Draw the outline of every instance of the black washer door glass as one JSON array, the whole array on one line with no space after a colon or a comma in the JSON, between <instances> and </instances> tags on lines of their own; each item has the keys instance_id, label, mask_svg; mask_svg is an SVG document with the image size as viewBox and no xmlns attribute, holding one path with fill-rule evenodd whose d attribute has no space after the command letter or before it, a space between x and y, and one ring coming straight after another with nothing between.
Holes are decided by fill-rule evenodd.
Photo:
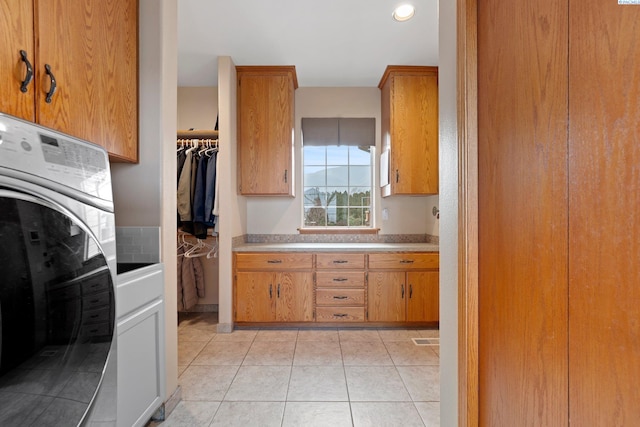
<instances>
[{"instance_id":1,"label":"black washer door glass","mask_svg":"<svg viewBox=\"0 0 640 427\"><path fill-rule=\"evenodd\" d=\"M13 198L5 191L0 198L0 426L75 426L81 422L99 386L112 341L114 328L114 303L113 285L106 260L93 237L76 221L45 202L29 198Z\"/></svg>"}]
</instances>

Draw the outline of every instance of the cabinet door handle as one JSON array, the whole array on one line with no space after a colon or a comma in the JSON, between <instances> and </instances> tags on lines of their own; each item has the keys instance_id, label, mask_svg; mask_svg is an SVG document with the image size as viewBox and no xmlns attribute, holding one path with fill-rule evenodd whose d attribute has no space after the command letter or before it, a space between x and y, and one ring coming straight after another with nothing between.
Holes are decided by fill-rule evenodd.
<instances>
[{"instance_id":1,"label":"cabinet door handle","mask_svg":"<svg viewBox=\"0 0 640 427\"><path fill-rule=\"evenodd\" d=\"M271 300L272 298L272 284L270 284L269 287L269 296Z\"/></svg>"},{"instance_id":2,"label":"cabinet door handle","mask_svg":"<svg viewBox=\"0 0 640 427\"><path fill-rule=\"evenodd\" d=\"M333 263L336 264L345 264L349 262L346 260L334 260Z\"/></svg>"},{"instance_id":3,"label":"cabinet door handle","mask_svg":"<svg viewBox=\"0 0 640 427\"><path fill-rule=\"evenodd\" d=\"M48 93L47 94L45 99L46 103L50 103L52 102L52 98L57 88L57 83L55 77L52 72L49 64L45 64L45 70L47 75L49 76L51 85Z\"/></svg>"},{"instance_id":4,"label":"cabinet door handle","mask_svg":"<svg viewBox=\"0 0 640 427\"><path fill-rule=\"evenodd\" d=\"M287 179L288 171L289 170L285 169L284 174L284 182L287 183Z\"/></svg>"},{"instance_id":5,"label":"cabinet door handle","mask_svg":"<svg viewBox=\"0 0 640 427\"><path fill-rule=\"evenodd\" d=\"M414 260L406 260L404 259L399 262L402 264L410 264L414 263Z\"/></svg>"},{"instance_id":6,"label":"cabinet door handle","mask_svg":"<svg viewBox=\"0 0 640 427\"><path fill-rule=\"evenodd\" d=\"M401 296L404 300L405 291L405 287L403 283L401 286Z\"/></svg>"},{"instance_id":7,"label":"cabinet door handle","mask_svg":"<svg viewBox=\"0 0 640 427\"><path fill-rule=\"evenodd\" d=\"M20 50L21 59L25 63L26 69L26 74L24 79L21 84L20 88L21 92L26 93L28 89L28 86L31 82L33 78L33 69L31 64L27 57L26 51Z\"/></svg>"},{"instance_id":8,"label":"cabinet door handle","mask_svg":"<svg viewBox=\"0 0 640 427\"><path fill-rule=\"evenodd\" d=\"M333 299L344 300L344 299L348 299L348 297L346 296L333 296Z\"/></svg>"},{"instance_id":9,"label":"cabinet door handle","mask_svg":"<svg viewBox=\"0 0 640 427\"><path fill-rule=\"evenodd\" d=\"M333 281L336 282L341 282L348 281L348 278L334 278Z\"/></svg>"},{"instance_id":10,"label":"cabinet door handle","mask_svg":"<svg viewBox=\"0 0 640 427\"><path fill-rule=\"evenodd\" d=\"M279 264L283 262L280 260L268 260L267 263L272 264Z\"/></svg>"},{"instance_id":11,"label":"cabinet door handle","mask_svg":"<svg viewBox=\"0 0 640 427\"><path fill-rule=\"evenodd\" d=\"M397 168L396 173L396 183L400 182L399 181L399 171Z\"/></svg>"},{"instance_id":12,"label":"cabinet door handle","mask_svg":"<svg viewBox=\"0 0 640 427\"><path fill-rule=\"evenodd\" d=\"M277 298L280 298L280 284L278 284L277 289Z\"/></svg>"},{"instance_id":13,"label":"cabinet door handle","mask_svg":"<svg viewBox=\"0 0 640 427\"><path fill-rule=\"evenodd\" d=\"M411 300L412 296L412 284L410 284L409 287L409 297Z\"/></svg>"}]
</instances>

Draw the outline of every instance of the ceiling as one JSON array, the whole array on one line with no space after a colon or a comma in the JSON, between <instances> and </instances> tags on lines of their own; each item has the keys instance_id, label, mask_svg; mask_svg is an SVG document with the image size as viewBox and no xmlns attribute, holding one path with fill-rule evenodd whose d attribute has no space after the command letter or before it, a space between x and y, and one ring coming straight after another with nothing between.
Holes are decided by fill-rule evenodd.
<instances>
[{"instance_id":1,"label":"ceiling","mask_svg":"<svg viewBox=\"0 0 640 427\"><path fill-rule=\"evenodd\" d=\"M300 87L376 87L387 65L438 65L438 19L437 0L179 0L178 5L178 86L217 86L217 56L230 56L235 65L295 65ZM391 16L394 7L403 3L412 3L416 9L415 16L407 22L395 22Z\"/></svg>"}]
</instances>

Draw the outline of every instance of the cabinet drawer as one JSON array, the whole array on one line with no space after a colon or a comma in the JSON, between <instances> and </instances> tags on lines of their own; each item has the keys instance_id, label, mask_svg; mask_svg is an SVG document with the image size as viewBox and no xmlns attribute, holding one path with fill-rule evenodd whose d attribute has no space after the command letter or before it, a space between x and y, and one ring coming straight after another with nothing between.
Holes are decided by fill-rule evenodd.
<instances>
[{"instance_id":1,"label":"cabinet drawer","mask_svg":"<svg viewBox=\"0 0 640 427\"><path fill-rule=\"evenodd\" d=\"M365 294L364 289L316 289L316 304L319 306L364 306Z\"/></svg>"},{"instance_id":2,"label":"cabinet drawer","mask_svg":"<svg viewBox=\"0 0 640 427\"><path fill-rule=\"evenodd\" d=\"M316 322L360 322L365 320L365 307L316 307Z\"/></svg>"},{"instance_id":3,"label":"cabinet drawer","mask_svg":"<svg viewBox=\"0 0 640 427\"><path fill-rule=\"evenodd\" d=\"M365 279L365 272L317 272L316 274L316 285L318 288L327 287L364 287Z\"/></svg>"},{"instance_id":4,"label":"cabinet drawer","mask_svg":"<svg viewBox=\"0 0 640 427\"><path fill-rule=\"evenodd\" d=\"M239 270L272 270L299 269L306 270L311 269L313 265L312 260L312 254L306 253L270 252L272 253L250 253L252 254L240 253L236 253L236 268Z\"/></svg>"},{"instance_id":5,"label":"cabinet drawer","mask_svg":"<svg viewBox=\"0 0 640 427\"><path fill-rule=\"evenodd\" d=\"M439 269L439 253L377 253L369 255L369 269L398 269L402 270L421 269Z\"/></svg>"},{"instance_id":6,"label":"cabinet drawer","mask_svg":"<svg viewBox=\"0 0 640 427\"><path fill-rule=\"evenodd\" d=\"M364 254L346 253L321 253L316 255L316 263L317 269L363 269L365 265L365 258Z\"/></svg>"}]
</instances>

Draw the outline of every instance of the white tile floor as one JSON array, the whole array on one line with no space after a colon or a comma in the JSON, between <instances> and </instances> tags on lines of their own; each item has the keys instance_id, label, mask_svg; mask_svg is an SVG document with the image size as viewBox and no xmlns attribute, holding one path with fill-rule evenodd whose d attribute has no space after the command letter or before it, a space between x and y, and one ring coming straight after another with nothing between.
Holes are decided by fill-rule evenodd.
<instances>
[{"instance_id":1,"label":"white tile floor","mask_svg":"<svg viewBox=\"0 0 640 427\"><path fill-rule=\"evenodd\" d=\"M182 315L179 327L179 383L182 389L182 400L164 423L150 424L156 426L224 426L259 427L276 426L353 426L357 427L372 426L439 426L439 346L416 346L410 338L438 337L438 330L370 329L366 330L334 329L239 330L229 334L215 334L216 315L203 313Z\"/></svg>"}]
</instances>

